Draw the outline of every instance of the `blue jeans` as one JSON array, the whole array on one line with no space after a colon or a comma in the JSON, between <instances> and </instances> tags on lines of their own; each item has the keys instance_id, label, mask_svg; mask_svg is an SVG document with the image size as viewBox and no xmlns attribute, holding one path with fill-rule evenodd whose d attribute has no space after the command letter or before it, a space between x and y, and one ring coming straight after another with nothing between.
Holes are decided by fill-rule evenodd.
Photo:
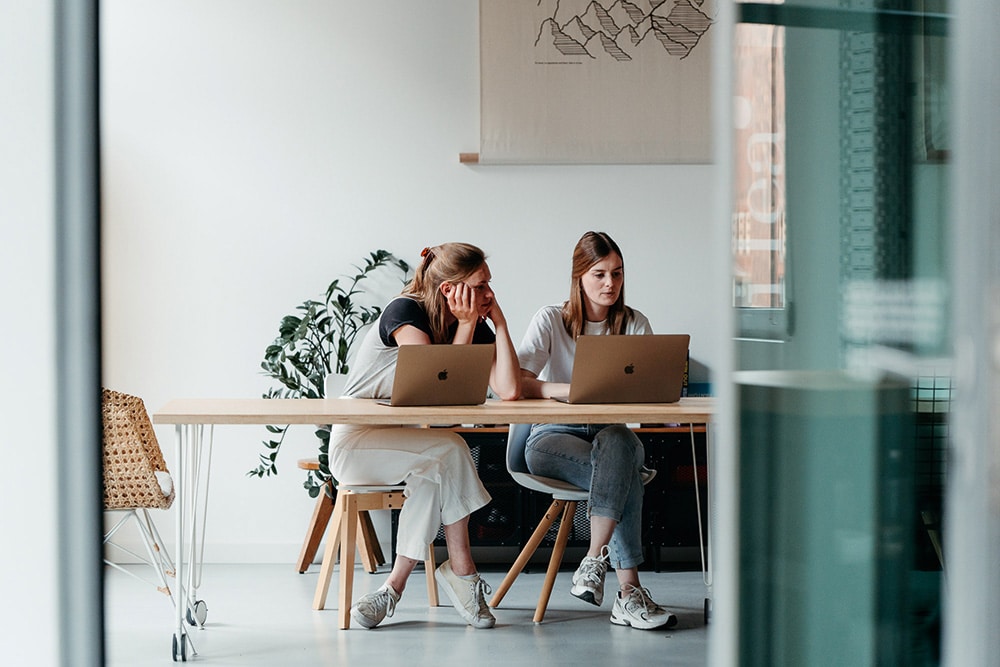
<instances>
[{"instance_id":1,"label":"blue jeans","mask_svg":"<svg viewBox=\"0 0 1000 667\"><path fill-rule=\"evenodd\" d=\"M526 462L531 473L562 480L589 490L588 515L610 518L618 522L608 547L612 566L618 569L635 568L642 562L641 523L643 488L640 473L644 460L644 447L636 435L625 425L583 425L535 424L526 442Z\"/></svg>"}]
</instances>

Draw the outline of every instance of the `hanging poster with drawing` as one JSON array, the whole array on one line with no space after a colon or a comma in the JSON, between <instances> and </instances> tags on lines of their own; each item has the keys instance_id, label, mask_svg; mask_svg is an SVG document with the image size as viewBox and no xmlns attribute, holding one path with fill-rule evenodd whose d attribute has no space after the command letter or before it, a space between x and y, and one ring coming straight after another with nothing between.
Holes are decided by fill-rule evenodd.
<instances>
[{"instance_id":1,"label":"hanging poster with drawing","mask_svg":"<svg viewBox=\"0 0 1000 667\"><path fill-rule=\"evenodd\" d=\"M589 163L593 164L702 163L711 161L711 40L717 0L480 0L481 45L481 163Z\"/></svg>"}]
</instances>

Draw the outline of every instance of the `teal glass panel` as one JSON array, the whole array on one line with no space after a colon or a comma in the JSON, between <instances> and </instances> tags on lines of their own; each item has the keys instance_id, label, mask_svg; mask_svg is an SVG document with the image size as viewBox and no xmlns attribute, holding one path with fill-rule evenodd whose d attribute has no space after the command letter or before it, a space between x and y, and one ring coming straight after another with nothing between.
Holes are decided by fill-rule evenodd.
<instances>
[{"instance_id":1,"label":"teal glass panel","mask_svg":"<svg viewBox=\"0 0 1000 667\"><path fill-rule=\"evenodd\" d=\"M768 72L769 87L755 96L777 100L783 109L782 177L784 334L766 341L734 331L738 412L740 564L739 656L744 665L936 665L940 658L941 515L951 390L949 308L947 11L945 0L839 1L740 4L736 26L780 27L780 71Z\"/></svg>"}]
</instances>

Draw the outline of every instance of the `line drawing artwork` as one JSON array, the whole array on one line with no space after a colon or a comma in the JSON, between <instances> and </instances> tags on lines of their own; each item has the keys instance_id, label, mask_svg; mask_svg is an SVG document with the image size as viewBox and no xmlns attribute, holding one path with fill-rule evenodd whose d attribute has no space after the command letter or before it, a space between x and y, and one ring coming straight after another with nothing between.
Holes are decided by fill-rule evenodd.
<instances>
[{"instance_id":1,"label":"line drawing artwork","mask_svg":"<svg viewBox=\"0 0 1000 667\"><path fill-rule=\"evenodd\" d=\"M661 54L682 59L688 57L714 22L705 10L706 0L648 0L638 3L625 0L615 0L609 4L593 0L536 0L540 16L544 16L539 25L534 45L538 59L535 64L560 64L560 56L565 59L588 58L592 60L609 57L619 62L629 62L644 54Z\"/></svg>"},{"instance_id":2,"label":"line drawing artwork","mask_svg":"<svg viewBox=\"0 0 1000 667\"><path fill-rule=\"evenodd\" d=\"M712 56L720 0L480 0L480 164L630 164L707 163L712 161Z\"/></svg>"}]
</instances>

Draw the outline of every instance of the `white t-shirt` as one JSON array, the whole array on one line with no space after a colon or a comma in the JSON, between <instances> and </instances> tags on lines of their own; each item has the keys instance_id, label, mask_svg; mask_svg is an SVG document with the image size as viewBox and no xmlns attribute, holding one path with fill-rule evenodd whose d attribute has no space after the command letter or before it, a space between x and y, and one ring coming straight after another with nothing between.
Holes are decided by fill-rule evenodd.
<instances>
[{"instance_id":1,"label":"white t-shirt","mask_svg":"<svg viewBox=\"0 0 1000 667\"><path fill-rule=\"evenodd\" d=\"M561 316L562 304L544 306L532 317L521 343L517 349L520 367L535 374L542 382L570 383L576 344L564 327ZM626 328L626 335L638 334L643 335L653 333L650 323L642 313L633 308L633 315ZM603 335L608 333L606 320L601 322L585 322L584 335Z\"/></svg>"}]
</instances>

